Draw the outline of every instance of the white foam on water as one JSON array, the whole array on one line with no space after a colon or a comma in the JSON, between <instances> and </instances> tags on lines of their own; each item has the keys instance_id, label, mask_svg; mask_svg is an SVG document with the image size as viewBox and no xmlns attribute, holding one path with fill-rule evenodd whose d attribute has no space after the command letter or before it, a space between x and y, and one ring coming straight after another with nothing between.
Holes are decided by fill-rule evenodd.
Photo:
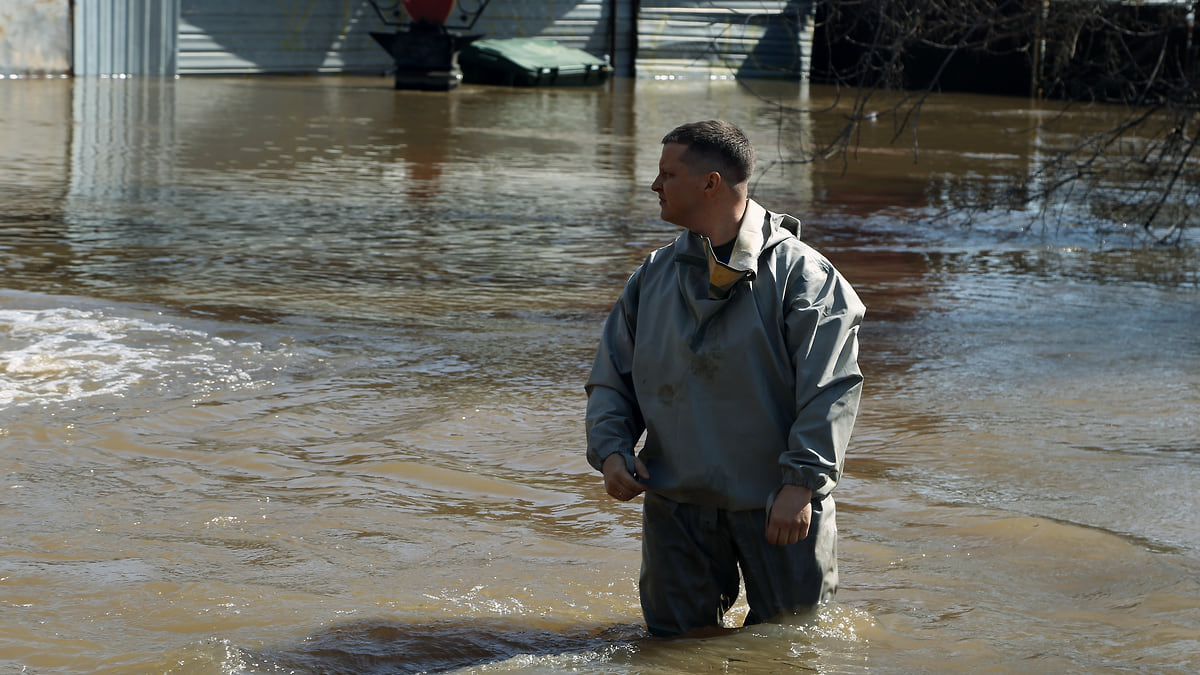
<instances>
[{"instance_id":1,"label":"white foam on water","mask_svg":"<svg viewBox=\"0 0 1200 675\"><path fill-rule=\"evenodd\" d=\"M134 388L148 388L157 394L169 394L184 381L191 392L243 386L253 383L251 373L258 365L248 357L262 352L260 343L242 343L163 321L114 314L106 310L60 307L47 309L0 309L0 407L70 402L102 396L124 396Z\"/></svg>"}]
</instances>

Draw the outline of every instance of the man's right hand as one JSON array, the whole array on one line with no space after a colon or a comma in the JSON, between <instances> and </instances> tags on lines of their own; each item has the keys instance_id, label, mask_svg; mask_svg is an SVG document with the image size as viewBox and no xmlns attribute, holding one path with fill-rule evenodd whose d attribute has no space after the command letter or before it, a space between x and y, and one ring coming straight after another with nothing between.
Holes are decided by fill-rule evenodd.
<instances>
[{"instance_id":1,"label":"man's right hand","mask_svg":"<svg viewBox=\"0 0 1200 675\"><path fill-rule=\"evenodd\" d=\"M624 455L619 452L606 457L602 467L606 492L612 497L621 501L628 501L645 491L645 486L633 475L629 473ZM642 461L635 456L634 460L637 476L644 480L649 478L648 470Z\"/></svg>"},{"instance_id":2,"label":"man's right hand","mask_svg":"<svg viewBox=\"0 0 1200 675\"><path fill-rule=\"evenodd\" d=\"M811 507L812 489L803 486L787 484L781 487L774 500L767 517L766 538L771 545L787 546L806 539L809 533L812 511Z\"/></svg>"}]
</instances>

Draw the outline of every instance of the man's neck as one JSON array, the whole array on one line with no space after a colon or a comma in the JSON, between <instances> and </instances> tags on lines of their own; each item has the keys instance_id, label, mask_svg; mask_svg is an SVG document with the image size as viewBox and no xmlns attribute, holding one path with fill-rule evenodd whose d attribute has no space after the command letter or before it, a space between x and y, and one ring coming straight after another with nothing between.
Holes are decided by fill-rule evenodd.
<instances>
[{"instance_id":1,"label":"man's neck","mask_svg":"<svg viewBox=\"0 0 1200 675\"><path fill-rule=\"evenodd\" d=\"M739 232L741 221L745 213L748 203L748 199L742 199L728 208L717 210L710 222L696 228L691 228L694 232L708 237L714 246L724 245L734 240Z\"/></svg>"}]
</instances>

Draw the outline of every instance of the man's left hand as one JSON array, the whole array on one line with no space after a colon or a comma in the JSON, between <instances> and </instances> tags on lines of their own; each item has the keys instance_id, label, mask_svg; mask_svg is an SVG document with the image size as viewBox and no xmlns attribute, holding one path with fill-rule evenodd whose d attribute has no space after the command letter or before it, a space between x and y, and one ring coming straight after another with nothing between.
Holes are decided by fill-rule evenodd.
<instances>
[{"instance_id":1,"label":"man's left hand","mask_svg":"<svg viewBox=\"0 0 1200 675\"><path fill-rule=\"evenodd\" d=\"M766 539L772 545L786 546L804 540L808 534L811 517L812 490L801 486L788 484L783 486L777 494L767 519Z\"/></svg>"}]
</instances>

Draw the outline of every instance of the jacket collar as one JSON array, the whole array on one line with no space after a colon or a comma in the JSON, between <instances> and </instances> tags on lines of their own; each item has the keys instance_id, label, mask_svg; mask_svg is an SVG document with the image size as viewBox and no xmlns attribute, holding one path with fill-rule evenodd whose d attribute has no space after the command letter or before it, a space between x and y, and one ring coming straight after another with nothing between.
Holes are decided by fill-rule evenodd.
<instances>
[{"instance_id":1,"label":"jacket collar","mask_svg":"<svg viewBox=\"0 0 1200 675\"><path fill-rule=\"evenodd\" d=\"M748 200L728 262L720 262L714 253L711 241L707 237L702 238L709 275L710 296L716 298L727 296L731 288L743 279L753 279L757 268L757 259L763 247L766 218L766 210L752 200Z\"/></svg>"},{"instance_id":2,"label":"jacket collar","mask_svg":"<svg viewBox=\"0 0 1200 675\"><path fill-rule=\"evenodd\" d=\"M727 264L718 263L731 270L742 273L750 272L752 275L757 266L758 258L770 233L771 228L767 211L754 200L748 200L746 208L739 225L739 229L731 255ZM711 250L710 241L707 245L710 258L714 260Z\"/></svg>"},{"instance_id":3,"label":"jacket collar","mask_svg":"<svg viewBox=\"0 0 1200 675\"><path fill-rule=\"evenodd\" d=\"M709 282L709 297L716 299L727 297L730 291L739 281L755 278L759 257L766 246L774 243L774 216L753 200L748 200L728 263L719 261L713 252L711 242L707 237L684 230L676 244L676 260L707 267Z\"/></svg>"}]
</instances>

